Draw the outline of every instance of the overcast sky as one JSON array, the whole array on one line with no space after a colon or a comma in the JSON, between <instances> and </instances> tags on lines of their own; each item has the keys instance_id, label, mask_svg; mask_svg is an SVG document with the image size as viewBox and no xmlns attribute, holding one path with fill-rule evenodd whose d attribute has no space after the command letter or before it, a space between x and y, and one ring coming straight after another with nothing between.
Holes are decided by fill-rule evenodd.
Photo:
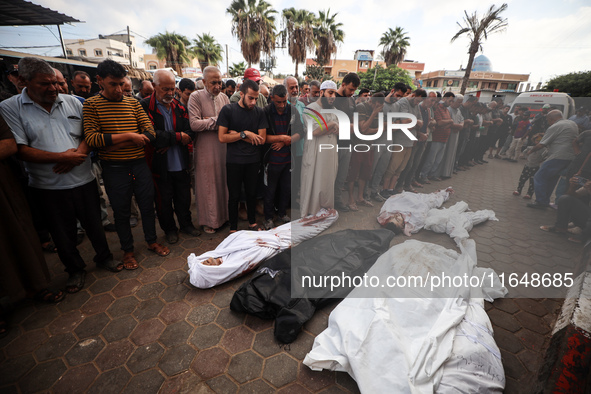
<instances>
[{"instance_id":1,"label":"overcast sky","mask_svg":"<svg viewBox=\"0 0 591 394\"><path fill-rule=\"evenodd\" d=\"M268 0L277 12L290 7L303 8L315 12L329 8L338 12L337 21L342 23L346 41L339 48L337 59L352 59L355 49L377 49L380 36L389 28L402 27L411 39L406 58L425 63L425 72L443 69L456 70L467 63L468 38L462 38L451 44L450 39L459 28L455 22L461 22L465 11L483 13L492 3L467 0L440 1L430 0L388 2L375 0L347 0L333 1L301 0L297 2L282 0ZM530 82L536 83L564 73L589 70L591 62L591 3L587 0L540 0L536 1L510 0L504 15L508 20L507 31L491 35L483 45L483 53L492 61L494 72L530 74ZM229 45L229 64L243 60L238 42L231 34L231 18L225 12L231 1L207 1L201 0L170 3L152 0L86 0L73 3L68 0L31 0L34 2L86 22L63 26L64 38L94 39L99 35L125 31L128 24L140 41L165 30L178 32L192 39L204 32L212 33L222 46ZM57 28L53 27L0 27L0 47L58 45ZM294 73L294 66L284 49L278 49L276 53L278 64L275 73ZM61 55L61 48L20 49L28 52L50 55ZM150 48L146 46L146 52L151 53ZM221 67L225 71L225 59ZM279 16L277 26L281 28Z\"/></svg>"}]
</instances>

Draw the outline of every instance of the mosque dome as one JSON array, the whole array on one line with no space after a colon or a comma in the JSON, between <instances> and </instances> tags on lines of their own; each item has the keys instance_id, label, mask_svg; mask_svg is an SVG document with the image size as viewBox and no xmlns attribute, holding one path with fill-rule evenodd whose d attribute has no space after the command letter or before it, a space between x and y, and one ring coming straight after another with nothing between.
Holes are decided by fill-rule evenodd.
<instances>
[{"instance_id":1,"label":"mosque dome","mask_svg":"<svg viewBox=\"0 0 591 394\"><path fill-rule=\"evenodd\" d=\"M472 68L472 71L483 72L490 72L493 70L492 67L492 62L487 57L483 55L478 55L474 60Z\"/></svg>"}]
</instances>

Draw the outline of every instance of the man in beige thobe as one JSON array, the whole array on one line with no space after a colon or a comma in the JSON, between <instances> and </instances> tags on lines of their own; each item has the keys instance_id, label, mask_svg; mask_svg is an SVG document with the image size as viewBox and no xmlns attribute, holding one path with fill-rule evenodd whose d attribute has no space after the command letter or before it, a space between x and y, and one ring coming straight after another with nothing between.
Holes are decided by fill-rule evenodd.
<instances>
[{"instance_id":1,"label":"man in beige thobe","mask_svg":"<svg viewBox=\"0 0 591 394\"><path fill-rule=\"evenodd\" d=\"M228 193L226 183L226 145L219 142L218 136L217 117L222 107L230 102L226 94L221 94L222 79L219 69L209 65L203 71L205 89L193 92L189 98L188 107L191 129L196 132L194 144L195 172L195 192L199 223L206 233L212 234L228 220Z\"/></svg>"}]
</instances>

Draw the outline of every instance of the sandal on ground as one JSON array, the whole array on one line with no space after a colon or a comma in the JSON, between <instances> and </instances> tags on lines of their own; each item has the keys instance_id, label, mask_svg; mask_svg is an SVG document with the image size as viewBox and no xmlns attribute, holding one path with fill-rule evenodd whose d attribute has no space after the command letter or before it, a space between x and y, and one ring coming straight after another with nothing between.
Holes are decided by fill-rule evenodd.
<instances>
[{"instance_id":1,"label":"sandal on ground","mask_svg":"<svg viewBox=\"0 0 591 394\"><path fill-rule=\"evenodd\" d=\"M521 198L528 200L530 200L532 197L531 196L526 194L527 195L525 195Z\"/></svg>"},{"instance_id":2,"label":"sandal on ground","mask_svg":"<svg viewBox=\"0 0 591 394\"><path fill-rule=\"evenodd\" d=\"M540 227L540 229L543 231L555 233L565 233L568 231L565 229L559 229L554 226L552 226L545 225Z\"/></svg>"},{"instance_id":3,"label":"sandal on ground","mask_svg":"<svg viewBox=\"0 0 591 394\"><path fill-rule=\"evenodd\" d=\"M359 211L359 209L357 205L355 204L357 203L351 203L353 204L349 204L348 207L351 211Z\"/></svg>"},{"instance_id":4,"label":"sandal on ground","mask_svg":"<svg viewBox=\"0 0 591 394\"><path fill-rule=\"evenodd\" d=\"M115 260L112 258L102 263L97 263L97 266L112 272L119 272L123 270L124 269L124 265L121 261Z\"/></svg>"},{"instance_id":5,"label":"sandal on ground","mask_svg":"<svg viewBox=\"0 0 591 394\"><path fill-rule=\"evenodd\" d=\"M515 196L519 196L520 194L520 192L518 191L513 191L513 195Z\"/></svg>"},{"instance_id":6,"label":"sandal on ground","mask_svg":"<svg viewBox=\"0 0 591 394\"><path fill-rule=\"evenodd\" d=\"M160 244L156 243L153 243L148 245L148 250L149 250L158 255L162 257L166 256L170 254L170 250L166 247Z\"/></svg>"},{"instance_id":7,"label":"sandal on ground","mask_svg":"<svg viewBox=\"0 0 591 394\"><path fill-rule=\"evenodd\" d=\"M248 230L253 231L264 231L264 229L257 224L259 223L257 223L250 225L249 223Z\"/></svg>"},{"instance_id":8,"label":"sandal on ground","mask_svg":"<svg viewBox=\"0 0 591 394\"><path fill-rule=\"evenodd\" d=\"M36 301L50 304L54 303L58 303L64 299L65 295L64 291L59 290L47 289L43 289L35 294L33 297Z\"/></svg>"},{"instance_id":9,"label":"sandal on ground","mask_svg":"<svg viewBox=\"0 0 591 394\"><path fill-rule=\"evenodd\" d=\"M133 270L138 269L139 265L136 259L135 260L134 252L126 252L124 255L123 260L122 260L124 268L127 270Z\"/></svg>"},{"instance_id":10,"label":"sandal on ground","mask_svg":"<svg viewBox=\"0 0 591 394\"><path fill-rule=\"evenodd\" d=\"M374 204L367 200L361 200L356 203L362 206L370 207L374 207Z\"/></svg>"},{"instance_id":11,"label":"sandal on ground","mask_svg":"<svg viewBox=\"0 0 591 394\"><path fill-rule=\"evenodd\" d=\"M573 236L569 237L568 236L568 241L575 243L582 243L582 241L579 237Z\"/></svg>"},{"instance_id":12,"label":"sandal on ground","mask_svg":"<svg viewBox=\"0 0 591 394\"><path fill-rule=\"evenodd\" d=\"M423 188L424 186L420 183L416 181L414 181L412 182L412 186L413 186L417 188Z\"/></svg>"},{"instance_id":13,"label":"sandal on ground","mask_svg":"<svg viewBox=\"0 0 591 394\"><path fill-rule=\"evenodd\" d=\"M71 294L79 292L83 288L85 283L86 271L83 270L76 273L70 275L66 283L66 291Z\"/></svg>"},{"instance_id":14,"label":"sandal on ground","mask_svg":"<svg viewBox=\"0 0 591 394\"><path fill-rule=\"evenodd\" d=\"M41 244L41 247L44 252L51 253L57 253L57 249L55 245L51 242L49 242Z\"/></svg>"},{"instance_id":15,"label":"sandal on ground","mask_svg":"<svg viewBox=\"0 0 591 394\"><path fill-rule=\"evenodd\" d=\"M215 234L216 232L216 230L208 226L203 225L205 226L203 226L203 231L208 234Z\"/></svg>"}]
</instances>

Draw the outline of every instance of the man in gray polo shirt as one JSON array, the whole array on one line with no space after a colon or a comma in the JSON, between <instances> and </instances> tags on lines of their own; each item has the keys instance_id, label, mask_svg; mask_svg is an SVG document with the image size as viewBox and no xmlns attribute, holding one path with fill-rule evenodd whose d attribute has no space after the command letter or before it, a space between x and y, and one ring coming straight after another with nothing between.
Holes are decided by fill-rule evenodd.
<instances>
[{"instance_id":1,"label":"man in gray polo shirt","mask_svg":"<svg viewBox=\"0 0 591 394\"><path fill-rule=\"evenodd\" d=\"M541 140L537 145L533 147L529 154L544 148L548 149L548 156L534 176L534 183L536 202L527 204L528 207L535 208L546 208L549 204L551 195L562 171L566 169L575 156L574 149L572 144L578 135L578 129L576 123L562 118L562 113L558 110L552 110L545 116L549 127Z\"/></svg>"},{"instance_id":2,"label":"man in gray polo shirt","mask_svg":"<svg viewBox=\"0 0 591 394\"><path fill-rule=\"evenodd\" d=\"M104 232L101 221L99 196L91 169L90 150L83 138L82 123L82 105L75 97L58 94L56 74L50 65L41 59L27 57L19 60L19 77L26 86L22 93L0 103L0 111L11 129L18 145L18 156L25 163L33 198L43 214L57 249L59 256L69 275L65 290L72 293L82 290L85 280L85 263L76 247L76 218L82 224L96 252L94 260L99 266L115 272L123 269L123 264L113 259Z\"/></svg>"}]
</instances>

